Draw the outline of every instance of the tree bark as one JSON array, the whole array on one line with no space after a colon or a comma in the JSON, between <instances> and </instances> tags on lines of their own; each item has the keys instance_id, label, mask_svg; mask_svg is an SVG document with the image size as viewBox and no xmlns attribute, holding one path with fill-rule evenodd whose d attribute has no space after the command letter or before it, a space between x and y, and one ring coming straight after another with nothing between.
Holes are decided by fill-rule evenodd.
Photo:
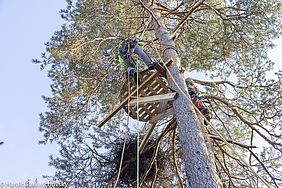
<instances>
[{"instance_id":1,"label":"tree bark","mask_svg":"<svg viewBox=\"0 0 282 188\"><path fill-rule=\"evenodd\" d=\"M179 96L173 103L173 106L175 111L178 127L179 125L179 135L184 155L185 169L189 187L194 188L212 188L221 187L219 178L216 172L215 161L213 156L209 154L207 147L208 143L208 139L205 139L204 134L201 128L201 123L198 118L192 104L185 81L180 73L178 68L180 65L180 59L175 48L175 43L170 36L164 25L163 20L159 15L158 12L153 12L150 6L150 14L154 13L154 19L153 23L155 35L162 47L163 53L163 57L165 62L169 60L169 59L173 59L173 64L168 68L173 77L179 87L177 87L172 78L168 75L168 80L169 86L178 92ZM182 92L178 90L180 88Z\"/></svg>"}]
</instances>

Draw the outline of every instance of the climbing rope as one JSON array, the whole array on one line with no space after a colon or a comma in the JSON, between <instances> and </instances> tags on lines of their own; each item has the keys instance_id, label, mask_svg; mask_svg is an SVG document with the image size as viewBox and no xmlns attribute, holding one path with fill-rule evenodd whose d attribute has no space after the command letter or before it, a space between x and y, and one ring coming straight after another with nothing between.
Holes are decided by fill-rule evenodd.
<instances>
[{"instance_id":1,"label":"climbing rope","mask_svg":"<svg viewBox=\"0 0 282 188\"><path fill-rule=\"evenodd\" d=\"M129 131L129 116L130 108L129 110L130 106L129 103L130 99L128 99L128 104L127 102L128 107L127 112L126 130L125 139L124 137L122 152L120 162L118 173L114 186L114 188L116 188L116 187L118 183L122 168L123 161L124 155L126 144L127 139ZM130 81L128 76L127 80L128 84L128 94L129 96L131 92L130 85Z\"/></svg>"},{"instance_id":2,"label":"climbing rope","mask_svg":"<svg viewBox=\"0 0 282 188\"><path fill-rule=\"evenodd\" d=\"M139 71L138 64L136 65L137 73L137 94L136 92L137 97L136 95L137 101L136 107L137 117L137 188L139 188L139 166L140 154L139 149L140 151L139 140L139 135L140 137L139 132L139 73L138 75Z\"/></svg>"},{"instance_id":3,"label":"climbing rope","mask_svg":"<svg viewBox=\"0 0 282 188\"><path fill-rule=\"evenodd\" d=\"M139 68L138 63L136 63L137 77L137 90L136 97L137 103L136 103L137 121L137 173L136 171L137 177L137 188L139 188L139 182L140 182L139 178L140 174L139 175L140 165L140 145L139 141L140 133L139 135L140 130L139 125ZM152 18L151 14L150 16L145 24L145 26L139 38L140 41L143 38L144 34L146 31L147 30ZM133 51L135 50L136 46L135 46ZM136 45L138 45L137 43Z\"/></svg>"}]
</instances>

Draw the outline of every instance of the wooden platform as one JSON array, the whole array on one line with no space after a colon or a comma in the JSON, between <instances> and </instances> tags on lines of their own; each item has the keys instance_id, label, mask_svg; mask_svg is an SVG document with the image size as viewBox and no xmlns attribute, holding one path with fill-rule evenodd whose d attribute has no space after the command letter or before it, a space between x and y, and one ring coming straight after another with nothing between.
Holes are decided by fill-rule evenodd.
<instances>
[{"instance_id":1,"label":"wooden platform","mask_svg":"<svg viewBox=\"0 0 282 188\"><path fill-rule=\"evenodd\" d=\"M167 109L167 104L169 100L176 96L172 93L167 84L164 78L156 74L154 78L147 82L145 86L142 90L139 90L139 103L138 108L136 102L137 94L131 97L131 101L128 105L122 106L127 113L129 110L129 116L137 120L137 111L139 111L139 121L144 121L144 122L148 121L153 117ZM125 82L121 90L120 101L122 101L134 91L136 90L136 85L131 78L128 86L128 82ZM153 71L143 71L139 73L139 79L141 83L148 79L149 76L152 75ZM149 100L154 102L148 102Z\"/></svg>"},{"instance_id":2,"label":"wooden platform","mask_svg":"<svg viewBox=\"0 0 282 188\"><path fill-rule=\"evenodd\" d=\"M162 114L169 107L168 102L169 96L166 96L165 103L159 98L154 97L154 104L151 99L147 99L151 97L149 96L166 94L171 92L167 85L167 84L164 78L160 77L156 71L144 71L139 74L140 80L140 84L137 90L136 84L130 79L130 84L126 81L122 87L120 96L121 102L115 106L115 108L108 114L104 117L98 125L100 128L123 107L127 111L132 118L137 118L137 109L139 112L139 116L141 121L146 121L150 120L150 118L154 117L158 117L157 114ZM141 97L148 97L144 100L147 102L137 106L133 101L137 98L137 92L138 94L138 102ZM171 58L169 61L164 64L168 67L173 62Z\"/></svg>"}]
</instances>

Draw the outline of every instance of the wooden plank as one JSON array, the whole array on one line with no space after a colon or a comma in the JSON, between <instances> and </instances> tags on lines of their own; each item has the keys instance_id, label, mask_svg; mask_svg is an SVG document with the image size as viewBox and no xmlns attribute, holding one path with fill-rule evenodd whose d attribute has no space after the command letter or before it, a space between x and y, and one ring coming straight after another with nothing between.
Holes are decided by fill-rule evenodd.
<instances>
[{"instance_id":1,"label":"wooden plank","mask_svg":"<svg viewBox=\"0 0 282 188\"><path fill-rule=\"evenodd\" d=\"M171 101L175 99L177 95L177 93L175 92L171 93L156 95L144 97L139 97L138 102L141 106L141 104L151 103L155 103ZM137 103L137 99L134 99L129 102L130 105L136 105Z\"/></svg>"},{"instance_id":2,"label":"wooden plank","mask_svg":"<svg viewBox=\"0 0 282 188\"><path fill-rule=\"evenodd\" d=\"M160 120L165 118L166 117L171 116L169 115L174 115L174 109L172 108L167 109L165 112L164 112L157 115L153 117L149 120L150 123L154 123Z\"/></svg>"},{"instance_id":3,"label":"wooden plank","mask_svg":"<svg viewBox=\"0 0 282 188\"><path fill-rule=\"evenodd\" d=\"M143 138L140 145L140 153L141 155L144 151L146 145L154 129L157 124L157 120L156 122L149 122L152 124L147 133ZM174 117L171 122L167 125L167 127L171 127L171 126L176 124L176 121Z\"/></svg>"},{"instance_id":4,"label":"wooden plank","mask_svg":"<svg viewBox=\"0 0 282 188\"><path fill-rule=\"evenodd\" d=\"M112 117L126 104L127 104L131 97L135 95L137 93L137 89L135 90L129 95L117 106L98 124L98 128L99 126L100 128ZM141 83L138 89L138 91L143 89L146 85L148 83L155 78L158 74L159 73L155 72L151 74L146 80ZM173 62L171 58L166 64L166 66L168 66Z\"/></svg>"},{"instance_id":5,"label":"wooden plank","mask_svg":"<svg viewBox=\"0 0 282 188\"><path fill-rule=\"evenodd\" d=\"M161 88L157 91L157 95L164 93L166 93L168 92L164 92L164 90L165 89Z\"/></svg>"},{"instance_id":6,"label":"wooden plank","mask_svg":"<svg viewBox=\"0 0 282 188\"><path fill-rule=\"evenodd\" d=\"M142 140L140 146L140 153L142 153L146 145L148 140L149 140L150 136L152 133L154 129L157 124L158 123L152 123L152 124L149 129L148 131Z\"/></svg>"},{"instance_id":7,"label":"wooden plank","mask_svg":"<svg viewBox=\"0 0 282 188\"><path fill-rule=\"evenodd\" d=\"M164 90L166 94L168 91L169 93L169 88L166 83L162 80L161 80L159 76L156 80L161 86Z\"/></svg>"},{"instance_id":8,"label":"wooden plank","mask_svg":"<svg viewBox=\"0 0 282 188\"><path fill-rule=\"evenodd\" d=\"M151 118L152 116L156 115L155 113L151 113L151 112L153 108L157 108L158 107L154 104L141 104L142 108L144 108L144 109ZM149 95L150 91L148 89L146 94L143 89L142 91L141 89L140 94L144 97L150 96Z\"/></svg>"}]
</instances>

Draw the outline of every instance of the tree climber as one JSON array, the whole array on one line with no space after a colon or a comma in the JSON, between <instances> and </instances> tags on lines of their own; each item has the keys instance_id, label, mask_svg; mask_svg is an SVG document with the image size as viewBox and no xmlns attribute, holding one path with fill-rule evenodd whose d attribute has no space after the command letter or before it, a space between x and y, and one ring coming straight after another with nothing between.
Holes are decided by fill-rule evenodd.
<instances>
[{"instance_id":1,"label":"tree climber","mask_svg":"<svg viewBox=\"0 0 282 188\"><path fill-rule=\"evenodd\" d=\"M133 39L127 38L129 39L124 40L121 45L118 52L118 59L121 65L122 71L125 72L126 77L131 76L134 80L137 85L138 82L138 85L141 81L137 80L137 76L136 67L137 65L135 61L132 57L132 53L134 53L138 55L144 62L147 66L149 70L156 68L161 75L161 76L165 77L164 72L166 71L160 71L160 68L156 66L158 64L154 62L153 62L151 58L147 55L143 49L144 43L139 41L138 39Z\"/></svg>"},{"instance_id":2,"label":"tree climber","mask_svg":"<svg viewBox=\"0 0 282 188\"><path fill-rule=\"evenodd\" d=\"M199 96L199 91L192 80L191 79L187 79L186 82L188 89L189 94L193 103L205 117L209 122L211 118L210 116L210 112L208 108L206 106L202 101L200 97ZM209 123L205 120L204 119L204 124L206 125Z\"/></svg>"}]
</instances>

